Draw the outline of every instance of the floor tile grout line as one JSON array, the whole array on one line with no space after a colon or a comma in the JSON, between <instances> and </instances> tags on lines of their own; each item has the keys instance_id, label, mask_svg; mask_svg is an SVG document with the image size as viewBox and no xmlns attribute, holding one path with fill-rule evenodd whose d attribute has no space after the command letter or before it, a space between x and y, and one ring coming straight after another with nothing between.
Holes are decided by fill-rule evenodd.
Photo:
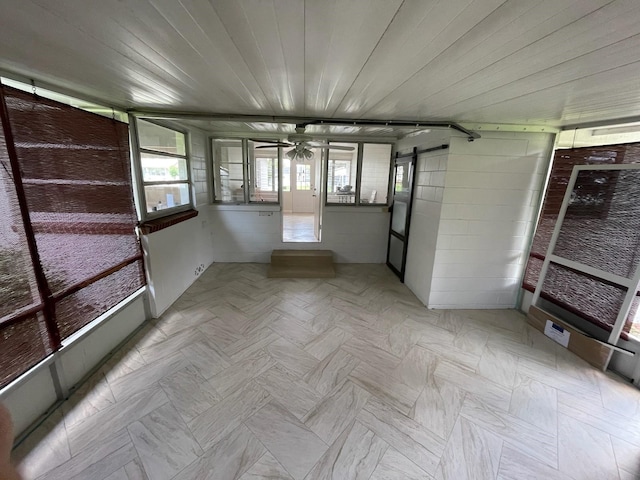
<instances>
[{"instance_id":1,"label":"floor tile grout line","mask_svg":"<svg viewBox=\"0 0 640 480\"><path fill-rule=\"evenodd\" d=\"M294 475L291 474L286 468L277 458L273 452L256 436L254 432L246 422L248 420L260 411L263 407L257 411L252 415L246 419L242 422L240 423L243 425L248 429L257 441L264 447L267 452L275 458L285 471L289 474L292 479L295 479ZM313 466L307 473L307 476L309 472L313 470ZM252 468L250 467L245 471L245 473ZM252 466L260 460L259 458Z\"/></svg>"},{"instance_id":2,"label":"floor tile grout line","mask_svg":"<svg viewBox=\"0 0 640 480\"><path fill-rule=\"evenodd\" d=\"M504 448L505 442L503 438L501 442L500 452L500 456L496 470L495 477L493 477L497 480L500 474L500 468L501 466L504 453Z\"/></svg>"},{"instance_id":3,"label":"floor tile grout line","mask_svg":"<svg viewBox=\"0 0 640 480\"><path fill-rule=\"evenodd\" d=\"M137 456L140 460L140 466L147 477L148 477L143 461L142 463L142 458L137 448L129 430L128 426L124 428L127 432L127 434L133 447L136 452ZM177 477L173 476L172 479Z\"/></svg>"}]
</instances>

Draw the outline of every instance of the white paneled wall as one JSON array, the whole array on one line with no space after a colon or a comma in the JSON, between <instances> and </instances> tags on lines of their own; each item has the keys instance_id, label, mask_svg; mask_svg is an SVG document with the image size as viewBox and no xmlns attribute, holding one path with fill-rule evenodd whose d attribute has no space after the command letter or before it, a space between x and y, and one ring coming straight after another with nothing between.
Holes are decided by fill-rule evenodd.
<instances>
[{"instance_id":1,"label":"white paneled wall","mask_svg":"<svg viewBox=\"0 0 640 480\"><path fill-rule=\"evenodd\" d=\"M511 308L515 306L529 244L529 239L537 211L540 193L551 154L553 136L549 134L485 132L480 140L469 142L464 138L455 137L451 139L445 179L440 222L428 305L432 308Z\"/></svg>"},{"instance_id":2,"label":"white paneled wall","mask_svg":"<svg viewBox=\"0 0 640 480\"><path fill-rule=\"evenodd\" d=\"M191 129L189 137L191 144L191 165L196 203L200 214L196 217L151 234L142 236L142 242L145 255L145 265L147 269L151 312L153 317L158 317L182 294L213 261L213 237L210 216L209 194L206 167L206 152L207 136L202 130Z\"/></svg>"},{"instance_id":3,"label":"white paneled wall","mask_svg":"<svg viewBox=\"0 0 640 480\"><path fill-rule=\"evenodd\" d=\"M334 251L334 261L342 263L384 263L386 256L386 245L388 230L389 214L386 207L326 207L323 216L323 224L322 243L282 243L281 216L278 206L265 206L258 209L254 206L213 206L211 214L213 234L214 258L216 262L250 262L269 263L272 249L328 249Z\"/></svg>"},{"instance_id":4,"label":"white paneled wall","mask_svg":"<svg viewBox=\"0 0 640 480\"><path fill-rule=\"evenodd\" d=\"M334 251L334 261L341 263L384 263L386 259L387 244L390 215L387 207L326 207L323 217L323 228L322 247Z\"/></svg>"},{"instance_id":5,"label":"white paneled wall","mask_svg":"<svg viewBox=\"0 0 640 480\"><path fill-rule=\"evenodd\" d=\"M213 250L211 226L209 219L209 207L200 207L200 214L196 217L151 234L142 236L142 242L145 253L145 265L148 272L148 283L152 316L157 319L198 277L203 271L213 263Z\"/></svg>"},{"instance_id":6,"label":"white paneled wall","mask_svg":"<svg viewBox=\"0 0 640 480\"><path fill-rule=\"evenodd\" d=\"M439 150L419 155L417 165L414 199L412 211L405 277L405 283L425 305L429 305L433 271L435 259L436 248L441 220L442 201L444 193L445 177L447 162L447 150Z\"/></svg>"},{"instance_id":7,"label":"white paneled wall","mask_svg":"<svg viewBox=\"0 0 640 480\"><path fill-rule=\"evenodd\" d=\"M253 262L266 263L270 261L271 250L281 242L281 231L279 206L261 206L259 211L255 206L235 206L213 205L211 212L211 216L213 236L213 257L216 262Z\"/></svg>"}]
</instances>

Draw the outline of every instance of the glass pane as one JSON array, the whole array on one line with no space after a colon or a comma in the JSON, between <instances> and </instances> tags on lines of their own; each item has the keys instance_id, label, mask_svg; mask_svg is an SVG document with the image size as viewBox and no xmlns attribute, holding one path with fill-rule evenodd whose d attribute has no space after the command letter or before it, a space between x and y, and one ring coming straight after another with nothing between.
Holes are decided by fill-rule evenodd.
<instances>
[{"instance_id":1,"label":"glass pane","mask_svg":"<svg viewBox=\"0 0 640 480\"><path fill-rule=\"evenodd\" d=\"M153 212L165 209L189 204L189 186L187 182L183 184L159 185L148 185L144 187L145 191L146 204L147 212Z\"/></svg>"},{"instance_id":2,"label":"glass pane","mask_svg":"<svg viewBox=\"0 0 640 480\"><path fill-rule=\"evenodd\" d=\"M394 189L395 193L408 193L409 189L410 163L406 163L404 164L400 164L396 166L396 171Z\"/></svg>"},{"instance_id":3,"label":"glass pane","mask_svg":"<svg viewBox=\"0 0 640 480\"><path fill-rule=\"evenodd\" d=\"M282 187L283 191L288 192L291 188L290 184L291 184L290 177L291 179L291 160L288 158L283 158L283 170Z\"/></svg>"},{"instance_id":4,"label":"glass pane","mask_svg":"<svg viewBox=\"0 0 640 480\"><path fill-rule=\"evenodd\" d=\"M240 203L244 202L244 183L242 144L241 140L217 139L213 141L214 159L215 164L214 175L215 199L221 202L225 202Z\"/></svg>"},{"instance_id":5,"label":"glass pane","mask_svg":"<svg viewBox=\"0 0 640 480\"><path fill-rule=\"evenodd\" d=\"M640 341L640 296L637 294L634 299L629 315L625 323L623 330L621 334L621 338L625 339L632 338L636 340L636 341Z\"/></svg>"},{"instance_id":6,"label":"glass pane","mask_svg":"<svg viewBox=\"0 0 640 480\"><path fill-rule=\"evenodd\" d=\"M250 187L250 201L255 202L263 202L278 203L278 148L270 143L250 142L250 174L251 178Z\"/></svg>"},{"instance_id":7,"label":"glass pane","mask_svg":"<svg viewBox=\"0 0 640 480\"><path fill-rule=\"evenodd\" d=\"M7 326L0 324L0 389L43 359L52 352L49 341L46 325L42 313L38 313L21 321Z\"/></svg>"},{"instance_id":8,"label":"glass pane","mask_svg":"<svg viewBox=\"0 0 640 480\"><path fill-rule=\"evenodd\" d=\"M296 190L310 190L311 183L310 182L311 170L311 166L308 164L296 164Z\"/></svg>"},{"instance_id":9,"label":"glass pane","mask_svg":"<svg viewBox=\"0 0 640 480\"><path fill-rule=\"evenodd\" d=\"M143 180L146 182L183 180L188 180L187 165L187 159L163 156L156 156L151 154L141 153L141 160L143 176Z\"/></svg>"},{"instance_id":10,"label":"glass pane","mask_svg":"<svg viewBox=\"0 0 640 480\"><path fill-rule=\"evenodd\" d=\"M333 143L332 141L331 146L353 147L353 151L343 150L329 149L328 154L327 187L327 203L355 203L355 199L357 175L357 164L358 144L354 143Z\"/></svg>"},{"instance_id":11,"label":"glass pane","mask_svg":"<svg viewBox=\"0 0 640 480\"><path fill-rule=\"evenodd\" d=\"M392 224L391 226L392 230L399 234L404 236L405 232L407 213L408 205L404 202L396 200L393 205L392 218Z\"/></svg>"},{"instance_id":12,"label":"glass pane","mask_svg":"<svg viewBox=\"0 0 640 480\"><path fill-rule=\"evenodd\" d=\"M596 278L587 276L559 265L551 263L543 283L541 297L554 303L611 332L626 293L625 289L604 282Z\"/></svg>"},{"instance_id":13,"label":"glass pane","mask_svg":"<svg viewBox=\"0 0 640 480\"><path fill-rule=\"evenodd\" d=\"M0 210L2 214L2 222L0 222L0 318L9 316L19 310L40 302L40 296L36 281L17 197L9 166L9 160L1 125L0 123L0 161L4 168L0 168Z\"/></svg>"},{"instance_id":14,"label":"glass pane","mask_svg":"<svg viewBox=\"0 0 640 480\"><path fill-rule=\"evenodd\" d=\"M579 171L555 249L553 254L628 278L633 277L640 258L640 170L621 171L599 170Z\"/></svg>"},{"instance_id":15,"label":"glass pane","mask_svg":"<svg viewBox=\"0 0 640 480\"><path fill-rule=\"evenodd\" d=\"M403 270L402 269L402 262L404 243L399 239L392 235L390 236L389 253L389 263L393 266L399 271Z\"/></svg>"},{"instance_id":16,"label":"glass pane","mask_svg":"<svg viewBox=\"0 0 640 480\"><path fill-rule=\"evenodd\" d=\"M137 261L83 288L75 293L60 300L56 306L56 317L61 336L64 338L85 325L103 313L123 299L132 294L141 287L144 276L142 261Z\"/></svg>"},{"instance_id":17,"label":"glass pane","mask_svg":"<svg viewBox=\"0 0 640 480\"><path fill-rule=\"evenodd\" d=\"M392 145L388 144L364 144L363 149L362 169L361 178L361 193L360 202L364 204L386 204L389 181Z\"/></svg>"},{"instance_id":18,"label":"glass pane","mask_svg":"<svg viewBox=\"0 0 640 480\"><path fill-rule=\"evenodd\" d=\"M138 120L137 126L139 138L139 144L140 148L181 155L186 155L185 144L185 134L171 129L159 126L143 120Z\"/></svg>"},{"instance_id":19,"label":"glass pane","mask_svg":"<svg viewBox=\"0 0 640 480\"><path fill-rule=\"evenodd\" d=\"M532 256L529 258L525 272L523 283L523 287L528 289L532 291L535 290L538 280L543 264L543 260Z\"/></svg>"},{"instance_id":20,"label":"glass pane","mask_svg":"<svg viewBox=\"0 0 640 480\"><path fill-rule=\"evenodd\" d=\"M555 224L572 171L574 165L596 165L640 163L640 144L622 144L597 147L562 149L556 150L542 208L531 251L536 254L544 256L547 251ZM537 275L534 280L537 282Z\"/></svg>"}]
</instances>

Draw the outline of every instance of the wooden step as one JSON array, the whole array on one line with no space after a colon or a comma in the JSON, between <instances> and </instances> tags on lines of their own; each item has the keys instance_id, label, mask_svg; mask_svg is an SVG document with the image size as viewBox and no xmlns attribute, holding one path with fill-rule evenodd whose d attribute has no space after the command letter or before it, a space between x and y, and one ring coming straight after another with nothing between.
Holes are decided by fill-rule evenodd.
<instances>
[{"instance_id":1,"label":"wooden step","mask_svg":"<svg viewBox=\"0 0 640 480\"><path fill-rule=\"evenodd\" d=\"M335 277L335 269L333 263L333 253L329 250L273 250L271 257L271 265L268 271L267 276L271 278L330 278Z\"/></svg>"},{"instance_id":2,"label":"wooden step","mask_svg":"<svg viewBox=\"0 0 640 480\"><path fill-rule=\"evenodd\" d=\"M273 250L271 257L271 265L286 266L307 266L311 267L316 266L328 266L333 265L333 253L329 250Z\"/></svg>"}]
</instances>

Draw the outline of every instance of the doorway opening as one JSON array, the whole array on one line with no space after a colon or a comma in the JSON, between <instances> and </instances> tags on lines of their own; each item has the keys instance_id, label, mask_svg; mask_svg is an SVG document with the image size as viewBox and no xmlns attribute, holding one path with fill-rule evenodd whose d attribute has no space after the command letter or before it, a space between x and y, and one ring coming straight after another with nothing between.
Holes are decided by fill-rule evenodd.
<instances>
[{"instance_id":1,"label":"doorway opening","mask_svg":"<svg viewBox=\"0 0 640 480\"><path fill-rule=\"evenodd\" d=\"M282 172L282 234L283 242L320 242L321 234L321 215L322 155L322 149L312 148L313 158L303 160L297 159L293 160L284 156Z\"/></svg>"}]
</instances>

